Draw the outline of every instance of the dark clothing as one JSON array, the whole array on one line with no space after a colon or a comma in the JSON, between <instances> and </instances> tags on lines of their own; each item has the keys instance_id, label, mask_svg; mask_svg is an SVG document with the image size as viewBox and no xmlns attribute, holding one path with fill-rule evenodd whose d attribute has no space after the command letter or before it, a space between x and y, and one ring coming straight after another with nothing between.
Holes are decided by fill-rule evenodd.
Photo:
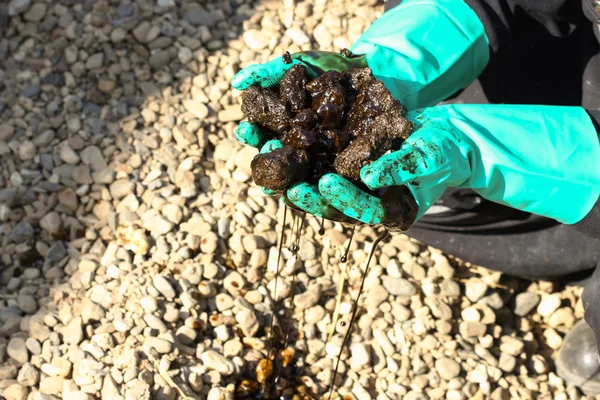
<instances>
[{"instance_id":1,"label":"dark clothing","mask_svg":"<svg viewBox=\"0 0 600 400\"><path fill-rule=\"evenodd\" d=\"M448 103L471 103L542 104L583 106L589 112L600 134L600 3L589 0L464 0L476 13L484 25L490 44L490 61L477 81L447 100ZM600 344L600 223L600 200L582 221L574 225L563 225L554 220L516 210L485 200L473 191L464 189L446 190L443 198L410 229L408 235L464 260L518 277L541 279L559 279L563 282L581 282L584 287L583 300L586 320L592 327ZM392 0L386 4L387 9L397 5L400 1Z\"/></svg>"}]
</instances>

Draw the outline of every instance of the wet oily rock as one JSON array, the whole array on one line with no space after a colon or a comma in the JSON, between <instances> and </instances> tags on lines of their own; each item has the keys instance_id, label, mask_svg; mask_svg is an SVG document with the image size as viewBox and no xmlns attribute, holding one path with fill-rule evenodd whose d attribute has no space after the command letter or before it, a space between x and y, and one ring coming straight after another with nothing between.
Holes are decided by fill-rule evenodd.
<instances>
[{"instance_id":1,"label":"wet oily rock","mask_svg":"<svg viewBox=\"0 0 600 400\"><path fill-rule=\"evenodd\" d=\"M282 134L287 130L291 115L287 109L285 104L279 97L277 91L270 89L263 89L253 86L244 91L241 111L247 116L249 120L277 133Z\"/></svg>"},{"instance_id":2,"label":"wet oily rock","mask_svg":"<svg viewBox=\"0 0 600 400\"><path fill-rule=\"evenodd\" d=\"M272 190L281 191L288 188L294 181L300 181L304 178L308 164L308 153L304 150L291 147L283 147L270 152L257 155L252 161L251 166L253 173L253 179L256 184Z\"/></svg>"}]
</instances>

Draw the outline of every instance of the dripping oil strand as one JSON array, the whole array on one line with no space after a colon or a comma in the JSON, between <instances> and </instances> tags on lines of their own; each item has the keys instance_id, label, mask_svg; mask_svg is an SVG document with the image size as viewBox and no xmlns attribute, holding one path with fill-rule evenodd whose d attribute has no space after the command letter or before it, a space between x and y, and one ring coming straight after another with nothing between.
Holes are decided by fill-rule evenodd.
<instances>
[{"instance_id":1,"label":"dripping oil strand","mask_svg":"<svg viewBox=\"0 0 600 400\"><path fill-rule=\"evenodd\" d=\"M324 224L325 222L325 218L321 218L320 227L320 228L318 232L321 236L325 234Z\"/></svg>"},{"instance_id":2,"label":"dripping oil strand","mask_svg":"<svg viewBox=\"0 0 600 400\"><path fill-rule=\"evenodd\" d=\"M292 253L296 254L299 244L301 231L306 217L306 213L303 213L301 217L298 215L294 215L290 232L289 248L291 246ZM292 288L292 306L288 309L286 318L288 323L284 349L286 347L289 338L291 314L291 308L293 305L293 299L294 293L293 289L295 281L295 275L293 275ZM273 383L278 383L282 368L280 365ZM271 357L274 346L271 340L269 351L269 360ZM281 255L282 249L281 243L282 245L284 236L282 233L282 240L280 243L279 256ZM278 271L276 278L278 277L280 272L279 261L278 259ZM277 354L273 359L277 360ZM275 301L275 305L277 305L277 301Z\"/></svg>"},{"instance_id":3,"label":"dripping oil strand","mask_svg":"<svg viewBox=\"0 0 600 400\"><path fill-rule=\"evenodd\" d=\"M292 319L292 312L294 305L295 294L295 290L294 290L296 274L292 272L291 293L290 305L287 311L287 325L283 348L285 350L288 346L291 333ZM297 251L299 250L300 236L305 222L306 214L305 212L299 221L295 234L295 238L294 244L292 250L294 253L294 257L297 257ZM277 374L274 382L278 384L283 368L283 360L279 365Z\"/></svg>"},{"instance_id":4,"label":"dripping oil strand","mask_svg":"<svg viewBox=\"0 0 600 400\"><path fill-rule=\"evenodd\" d=\"M282 229L279 243L277 260L276 269L275 281L274 288L272 314L270 323L269 340L269 347L268 354L267 358L270 359L272 352L273 347L274 331L274 322L276 313L277 303L276 299L277 297L277 289L278 279L280 271L280 266L283 244L285 237L285 226L287 214L288 205L284 205L284 212L282 225Z\"/></svg>"},{"instance_id":5,"label":"dripping oil strand","mask_svg":"<svg viewBox=\"0 0 600 400\"><path fill-rule=\"evenodd\" d=\"M362 293L372 258L379 243L386 238L389 234L387 230L380 234L374 242L368 258L364 274L361 283L357 297L354 303L350 320L349 325L344 337L336 363L331 383L330 382L329 399L331 400L335 384L335 380L338 372L339 366L341 359L342 353L350 336L355 317L357 312L359 300Z\"/></svg>"},{"instance_id":6,"label":"dripping oil strand","mask_svg":"<svg viewBox=\"0 0 600 400\"><path fill-rule=\"evenodd\" d=\"M340 261L343 263L347 262L347 258L349 253L353 238L356 226L353 226L352 229L347 247L346 248L344 254L341 258Z\"/></svg>"}]
</instances>

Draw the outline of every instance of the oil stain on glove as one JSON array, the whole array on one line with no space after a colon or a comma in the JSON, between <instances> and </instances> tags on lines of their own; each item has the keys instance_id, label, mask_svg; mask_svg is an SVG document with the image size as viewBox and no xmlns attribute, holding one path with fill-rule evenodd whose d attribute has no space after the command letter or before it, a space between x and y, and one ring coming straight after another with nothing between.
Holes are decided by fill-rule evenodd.
<instances>
[{"instance_id":1,"label":"oil stain on glove","mask_svg":"<svg viewBox=\"0 0 600 400\"><path fill-rule=\"evenodd\" d=\"M573 224L584 218L597 201L600 194L600 146L595 128L587 112L581 107L510 105L445 105L407 113L407 118L415 123L416 132L405 142L400 150L386 155L361 169L361 180L372 190L391 186L406 185L411 191L419 207L419 217L440 198L447 187L470 188L486 199L517 209L550 218L566 224ZM350 188L321 192L332 205L336 197L349 196ZM340 210L348 215L366 221L371 215L362 216L356 208L351 210Z\"/></svg>"}]
</instances>

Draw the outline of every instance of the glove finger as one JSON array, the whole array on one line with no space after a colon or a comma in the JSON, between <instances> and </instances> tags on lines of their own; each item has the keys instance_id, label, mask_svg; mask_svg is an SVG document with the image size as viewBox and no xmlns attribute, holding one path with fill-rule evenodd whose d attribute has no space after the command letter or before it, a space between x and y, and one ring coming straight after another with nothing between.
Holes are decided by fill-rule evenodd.
<instances>
[{"instance_id":1,"label":"glove finger","mask_svg":"<svg viewBox=\"0 0 600 400\"><path fill-rule=\"evenodd\" d=\"M286 193L288 199L297 207L313 215L327 219L348 224L357 224L359 221L349 218L333 207L331 207L320 193L316 185L312 185L306 182L302 182L292 186Z\"/></svg>"},{"instance_id":2,"label":"glove finger","mask_svg":"<svg viewBox=\"0 0 600 400\"><path fill-rule=\"evenodd\" d=\"M232 86L238 90L245 90L251 86L258 86L265 88L276 86L283 77L285 73L293 64L284 64L280 57L263 64L254 64L247 67L238 72L232 79Z\"/></svg>"},{"instance_id":3,"label":"glove finger","mask_svg":"<svg viewBox=\"0 0 600 400\"><path fill-rule=\"evenodd\" d=\"M240 142L246 145L256 148L260 148L268 141L268 136L260 127L253 123L244 121L240 123L236 130L235 135L236 139Z\"/></svg>"},{"instance_id":4,"label":"glove finger","mask_svg":"<svg viewBox=\"0 0 600 400\"><path fill-rule=\"evenodd\" d=\"M361 179L371 190L392 186L397 186L409 183L418 183L419 179L435 173L437 164L435 156L431 151L438 147L433 144L427 151L423 150L421 146L417 146L409 144L399 150L383 156L377 160L363 167L360 172Z\"/></svg>"},{"instance_id":5,"label":"glove finger","mask_svg":"<svg viewBox=\"0 0 600 400\"><path fill-rule=\"evenodd\" d=\"M284 148L283 144L279 140L275 139L271 139L266 142L262 147L259 152L262 154L267 153L279 148Z\"/></svg>"},{"instance_id":6,"label":"glove finger","mask_svg":"<svg viewBox=\"0 0 600 400\"><path fill-rule=\"evenodd\" d=\"M327 202L348 217L359 220L364 223L369 224L382 224L385 220L385 210L380 199L369 194L361 190L349 181L336 174L326 174L320 179L318 187L320 192Z\"/></svg>"}]
</instances>

